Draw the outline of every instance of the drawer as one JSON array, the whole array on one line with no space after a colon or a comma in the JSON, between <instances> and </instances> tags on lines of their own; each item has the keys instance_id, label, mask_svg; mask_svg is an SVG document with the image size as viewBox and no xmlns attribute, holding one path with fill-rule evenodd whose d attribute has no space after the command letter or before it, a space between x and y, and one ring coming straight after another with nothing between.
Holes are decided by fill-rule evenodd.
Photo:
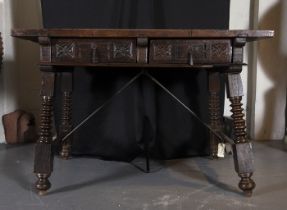
<instances>
[{"instance_id":1,"label":"drawer","mask_svg":"<svg viewBox=\"0 0 287 210\"><path fill-rule=\"evenodd\" d=\"M91 64L110 63L136 63L136 41L132 39L79 39L75 40L69 39L57 39L52 41L52 62L57 63L68 63L73 61L75 63Z\"/></svg>"},{"instance_id":2,"label":"drawer","mask_svg":"<svg viewBox=\"0 0 287 210\"><path fill-rule=\"evenodd\" d=\"M232 48L230 40L189 40L183 39L179 40L165 39L159 40L150 40L150 49L149 62L152 63L180 64L189 64L191 55L194 64L217 64L230 63L232 55Z\"/></svg>"}]
</instances>

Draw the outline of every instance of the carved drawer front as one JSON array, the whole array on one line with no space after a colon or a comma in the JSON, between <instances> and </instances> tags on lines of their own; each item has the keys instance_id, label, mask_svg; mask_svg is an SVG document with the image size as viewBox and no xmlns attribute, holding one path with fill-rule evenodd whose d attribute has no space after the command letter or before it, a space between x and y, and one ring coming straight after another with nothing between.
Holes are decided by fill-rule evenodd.
<instances>
[{"instance_id":1,"label":"carved drawer front","mask_svg":"<svg viewBox=\"0 0 287 210\"><path fill-rule=\"evenodd\" d=\"M187 64L191 62L194 64L207 64L216 63L220 64L225 63L230 63L232 54L231 41L227 40L188 40L184 39L180 40L174 40L168 39L166 40L151 40L150 45L150 63L166 63L170 64L174 63L183 64Z\"/></svg>"},{"instance_id":2,"label":"carved drawer front","mask_svg":"<svg viewBox=\"0 0 287 210\"><path fill-rule=\"evenodd\" d=\"M68 63L73 61L75 63L91 64L110 63L132 63L136 62L136 44L135 40L125 39L96 39L92 40L90 39L86 39L68 40L61 39L52 41L52 62L59 63Z\"/></svg>"}]
</instances>

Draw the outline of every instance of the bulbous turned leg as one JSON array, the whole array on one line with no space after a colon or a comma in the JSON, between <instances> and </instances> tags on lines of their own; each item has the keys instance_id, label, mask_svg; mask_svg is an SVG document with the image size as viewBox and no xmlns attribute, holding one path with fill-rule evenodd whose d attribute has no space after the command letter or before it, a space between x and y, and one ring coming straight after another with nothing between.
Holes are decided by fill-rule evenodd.
<instances>
[{"instance_id":1,"label":"bulbous turned leg","mask_svg":"<svg viewBox=\"0 0 287 210\"><path fill-rule=\"evenodd\" d=\"M46 71L42 73L42 78L41 97L42 101L41 105L42 107L40 117L40 125L39 138L35 146L34 172L38 179L35 185L36 189L38 190L40 194L44 194L51 186L51 185L48 179L53 170L53 161L52 138L52 134L51 129L53 106L53 96L55 73ZM43 68L49 70L49 67L40 67Z\"/></svg>"},{"instance_id":2,"label":"bulbous turned leg","mask_svg":"<svg viewBox=\"0 0 287 210\"><path fill-rule=\"evenodd\" d=\"M252 147L251 143L247 139L246 128L246 124L245 120L241 101L243 94L242 82L239 74L228 74L229 93L229 97L231 104L232 110L231 108L233 122L234 138L233 152L234 158L235 169L241 179L238 186L243 191L246 196L251 196L252 192L255 187L255 182L250 178L253 174L254 170L254 159L253 154Z\"/></svg>"},{"instance_id":3,"label":"bulbous turned leg","mask_svg":"<svg viewBox=\"0 0 287 210\"><path fill-rule=\"evenodd\" d=\"M252 173L240 173L239 176L241 179L238 185L241 190L243 191L245 196L250 197L252 196L252 192L256 185L255 182L251 179Z\"/></svg>"},{"instance_id":4,"label":"bulbous turned leg","mask_svg":"<svg viewBox=\"0 0 287 210\"><path fill-rule=\"evenodd\" d=\"M38 179L35 185L37 190L38 190L39 195L45 195L48 190L50 189L51 185L50 181L48 179L50 176L50 174L39 174L41 173L37 174L36 175Z\"/></svg>"}]
</instances>

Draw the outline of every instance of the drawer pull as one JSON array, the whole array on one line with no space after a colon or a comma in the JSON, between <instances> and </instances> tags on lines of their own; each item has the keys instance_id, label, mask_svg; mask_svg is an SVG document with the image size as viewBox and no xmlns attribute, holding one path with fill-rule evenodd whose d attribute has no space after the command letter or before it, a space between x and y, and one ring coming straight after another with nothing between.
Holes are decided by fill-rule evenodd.
<instances>
[{"instance_id":1,"label":"drawer pull","mask_svg":"<svg viewBox=\"0 0 287 210\"><path fill-rule=\"evenodd\" d=\"M99 63L99 60L97 54L97 49L96 45L92 45L91 49L92 47L92 63Z\"/></svg>"}]
</instances>

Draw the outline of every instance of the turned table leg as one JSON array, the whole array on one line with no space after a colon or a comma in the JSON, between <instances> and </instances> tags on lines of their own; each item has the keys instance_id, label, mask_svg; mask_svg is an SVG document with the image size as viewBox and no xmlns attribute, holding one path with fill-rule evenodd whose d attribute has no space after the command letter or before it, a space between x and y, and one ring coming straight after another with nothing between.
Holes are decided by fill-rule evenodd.
<instances>
[{"instance_id":1,"label":"turned table leg","mask_svg":"<svg viewBox=\"0 0 287 210\"><path fill-rule=\"evenodd\" d=\"M72 136L69 137L63 141L62 138L64 138L72 129L72 77L72 72L62 72L61 75L61 81L62 103L62 112L60 128L59 134L60 136L60 141L61 149L60 154L63 159L69 159L71 155L72 140Z\"/></svg>"},{"instance_id":2,"label":"turned table leg","mask_svg":"<svg viewBox=\"0 0 287 210\"><path fill-rule=\"evenodd\" d=\"M243 94L243 88L241 78L239 73L233 74L229 73L228 76L228 96L231 102L231 109L233 121L234 135L234 147L233 145L234 157L235 169L241 179L239 183L239 188L244 192L246 196L251 196L252 192L255 187L255 182L251 178L254 171L254 167L253 165L254 159L253 154L252 147L251 143L247 140L246 129L246 124L245 120L241 101Z\"/></svg>"},{"instance_id":3,"label":"turned table leg","mask_svg":"<svg viewBox=\"0 0 287 210\"><path fill-rule=\"evenodd\" d=\"M219 131L219 132L223 130L223 119L220 107L220 73L218 72L214 72L210 71L208 77L209 75L209 113L210 125L215 131ZM218 158L218 144L220 143L220 139L210 132L210 154L211 158Z\"/></svg>"},{"instance_id":4,"label":"turned table leg","mask_svg":"<svg viewBox=\"0 0 287 210\"><path fill-rule=\"evenodd\" d=\"M51 186L51 185L48 179L51 174L53 170L53 162L52 139L52 135L51 128L53 108L53 101L54 87L55 73L51 72L51 67L41 66L42 75L41 92L41 104L40 125L39 138L36 144L35 149L34 174L35 173L38 179L36 183L36 188L39 192L39 194L44 194Z\"/></svg>"}]
</instances>

